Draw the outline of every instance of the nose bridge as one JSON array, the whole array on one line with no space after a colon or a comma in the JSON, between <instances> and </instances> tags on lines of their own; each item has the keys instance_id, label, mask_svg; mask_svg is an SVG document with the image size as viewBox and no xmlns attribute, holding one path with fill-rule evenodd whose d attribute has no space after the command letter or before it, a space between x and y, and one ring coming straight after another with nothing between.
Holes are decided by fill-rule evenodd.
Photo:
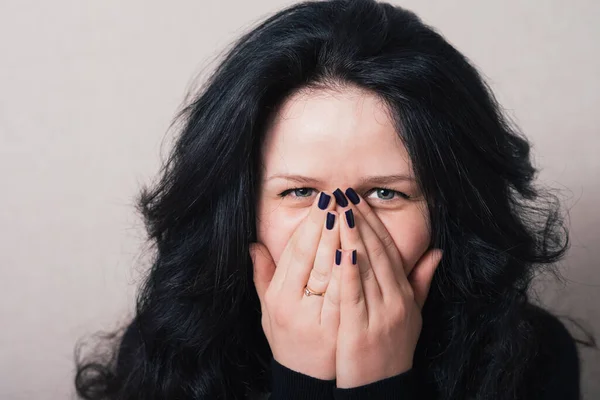
<instances>
[{"instance_id":1,"label":"nose bridge","mask_svg":"<svg viewBox=\"0 0 600 400\"><path fill-rule=\"evenodd\" d=\"M326 179L327 186L325 190L332 192L339 188L343 192L349 187L356 185L360 176L360 166L358 163L348 159L346 159L332 162L327 168L327 181Z\"/></svg>"},{"instance_id":2,"label":"nose bridge","mask_svg":"<svg viewBox=\"0 0 600 400\"><path fill-rule=\"evenodd\" d=\"M336 179L335 177L329 181L328 185L329 186L325 189L331 193L335 192L338 188L343 194L347 188L352 186L351 180L346 178L342 179Z\"/></svg>"}]
</instances>

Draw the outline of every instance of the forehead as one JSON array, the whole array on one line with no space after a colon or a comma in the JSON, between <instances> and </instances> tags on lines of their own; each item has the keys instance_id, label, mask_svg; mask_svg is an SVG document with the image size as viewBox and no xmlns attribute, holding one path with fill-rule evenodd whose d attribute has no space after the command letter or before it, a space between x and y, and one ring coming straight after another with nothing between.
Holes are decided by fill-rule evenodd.
<instances>
[{"instance_id":1,"label":"forehead","mask_svg":"<svg viewBox=\"0 0 600 400\"><path fill-rule=\"evenodd\" d=\"M410 161L405 148L392 121L388 108L382 100L374 94L363 90L351 88L341 91L319 90L297 92L282 103L267 129L262 152L263 165L267 171L287 172L313 174L326 174L325 168L332 174L381 174L410 173Z\"/></svg>"}]
</instances>

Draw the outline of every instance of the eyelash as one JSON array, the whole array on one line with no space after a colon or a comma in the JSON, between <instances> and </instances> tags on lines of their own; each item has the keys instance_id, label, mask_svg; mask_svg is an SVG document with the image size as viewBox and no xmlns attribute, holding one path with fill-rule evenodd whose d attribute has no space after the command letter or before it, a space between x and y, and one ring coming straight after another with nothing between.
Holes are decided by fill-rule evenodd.
<instances>
[{"instance_id":1,"label":"eyelash","mask_svg":"<svg viewBox=\"0 0 600 400\"><path fill-rule=\"evenodd\" d=\"M411 198L410 196L402 192L397 191L386 187L376 187L366 192L365 196L362 197L366 198L369 195L379 190L384 190L392 192L397 196L407 200ZM301 187L297 187L295 188L291 188L284 191L279 194L279 197L284 198L288 196L291 193L295 191L304 189L305 190L310 190L315 192L319 191L313 188ZM294 198L300 199L308 198L309 196L298 196ZM383 201L389 201L395 199L395 197L387 200L383 199L377 199Z\"/></svg>"}]
</instances>

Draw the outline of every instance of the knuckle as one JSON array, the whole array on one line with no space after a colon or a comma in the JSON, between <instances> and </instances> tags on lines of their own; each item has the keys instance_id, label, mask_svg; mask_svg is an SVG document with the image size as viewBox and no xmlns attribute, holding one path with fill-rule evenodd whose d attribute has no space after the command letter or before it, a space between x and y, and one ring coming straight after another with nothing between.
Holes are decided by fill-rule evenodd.
<instances>
[{"instance_id":1,"label":"knuckle","mask_svg":"<svg viewBox=\"0 0 600 400\"><path fill-rule=\"evenodd\" d=\"M326 295L324 299L324 303L327 303L329 307L335 310L338 310L339 308L339 302L338 304L339 298L337 302L334 297L330 295Z\"/></svg>"},{"instance_id":2,"label":"knuckle","mask_svg":"<svg viewBox=\"0 0 600 400\"><path fill-rule=\"evenodd\" d=\"M372 268L368 268L361 272L361 281L366 282L370 281L370 280L375 278L374 272L373 272Z\"/></svg>"},{"instance_id":3,"label":"knuckle","mask_svg":"<svg viewBox=\"0 0 600 400\"><path fill-rule=\"evenodd\" d=\"M392 249L395 244L394 240L388 232L384 232L381 236L381 239L380 239L385 249Z\"/></svg>"},{"instance_id":4,"label":"knuckle","mask_svg":"<svg viewBox=\"0 0 600 400\"><path fill-rule=\"evenodd\" d=\"M404 279L398 282L397 296L397 301L400 303L408 303L414 301L415 291L410 282Z\"/></svg>"},{"instance_id":5,"label":"knuckle","mask_svg":"<svg viewBox=\"0 0 600 400\"><path fill-rule=\"evenodd\" d=\"M310 279L311 279L319 283L328 283L330 279L330 275L328 271L323 271L319 268L313 268L310 274Z\"/></svg>"},{"instance_id":6,"label":"knuckle","mask_svg":"<svg viewBox=\"0 0 600 400\"><path fill-rule=\"evenodd\" d=\"M370 207L365 206L361 208L359 206L360 211L364 218L368 220L369 219L372 217L373 211Z\"/></svg>"},{"instance_id":7,"label":"knuckle","mask_svg":"<svg viewBox=\"0 0 600 400\"><path fill-rule=\"evenodd\" d=\"M305 260L309 257L309 253L304 246L299 245L295 244L293 247L292 252L293 256L297 261L301 261Z\"/></svg>"},{"instance_id":8,"label":"knuckle","mask_svg":"<svg viewBox=\"0 0 600 400\"><path fill-rule=\"evenodd\" d=\"M298 262L303 264L305 260L309 257L309 253L304 248L300 247L294 250L294 259Z\"/></svg>"},{"instance_id":9,"label":"knuckle","mask_svg":"<svg viewBox=\"0 0 600 400\"><path fill-rule=\"evenodd\" d=\"M362 297L360 293L358 292L353 292L348 294L347 293L346 300L345 298L347 304L353 306L359 305L362 301Z\"/></svg>"},{"instance_id":10,"label":"knuckle","mask_svg":"<svg viewBox=\"0 0 600 400\"><path fill-rule=\"evenodd\" d=\"M373 253L374 258L380 258L386 255L386 248L383 246L379 245L375 245L372 250L372 255Z\"/></svg>"},{"instance_id":11,"label":"knuckle","mask_svg":"<svg viewBox=\"0 0 600 400\"><path fill-rule=\"evenodd\" d=\"M403 302L397 302L397 303L394 308L393 312L393 316L396 321L403 321L407 319L408 314L408 310L405 303Z\"/></svg>"},{"instance_id":12,"label":"knuckle","mask_svg":"<svg viewBox=\"0 0 600 400\"><path fill-rule=\"evenodd\" d=\"M407 284L404 290L405 293L407 298L411 300L414 300L415 293L414 290L410 284Z\"/></svg>"},{"instance_id":13,"label":"knuckle","mask_svg":"<svg viewBox=\"0 0 600 400\"><path fill-rule=\"evenodd\" d=\"M273 322L278 326L283 327L287 326L289 323L289 313L285 308L280 305L273 310L272 317Z\"/></svg>"}]
</instances>

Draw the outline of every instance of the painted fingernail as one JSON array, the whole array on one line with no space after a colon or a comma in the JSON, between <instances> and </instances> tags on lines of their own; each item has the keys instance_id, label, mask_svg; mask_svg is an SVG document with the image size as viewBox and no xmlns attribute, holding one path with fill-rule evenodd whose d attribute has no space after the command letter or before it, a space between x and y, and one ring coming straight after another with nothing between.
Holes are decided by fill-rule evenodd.
<instances>
[{"instance_id":1,"label":"painted fingernail","mask_svg":"<svg viewBox=\"0 0 600 400\"><path fill-rule=\"evenodd\" d=\"M321 210L325 210L328 206L331 198L332 197L328 195L322 192L321 191L320 197L318 202L318 206Z\"/></svg>"},{"instance_id":2,"label":"painted fingernail","mask_svg":"<svg viewBox=\"0 0 600 400\"><path fill-rule=\"evenodd\" d=\"M335 262L337 266L338 264L338 267L341 263L342 252L338 249L336 249Z\"/></svg>"},{"instance_id":3,"label":"painted fingernail","mask_svg":"<svg viewBox=\"0 0 600 400\"><path fill-rule=\"evenodd\" d=\"M326 228L329 230L333 229L333 228L335 221L335 214L334 214L330 212L327 213L326 224Z\"/></svg>"},{"instance_id":4,"label":"painted fingernail","mask_svg":"<svg viewBox=\"0 0 600 400\"><path fill-rule=\"evenodd\" d=\"M343 192L338 188L333 193L333 194L335 197L337 204L338 204L342 207L346 207L348 205L348 201L345 196Z\"/></svg>"},{"instance_id":5,"label":"painted fingernail","mask_svg":"<svg viewBox=\"0 0 600 400\"><path fill-rule=\"evenodd\" d=\"M346 220L349 228L354 228L355 224L355 221L353 211L350 209L345 212Z\"/></svg>"},{"instance_id":6,"label":"painted fingernail","mask_svg":"<svg viewBox=\"0 0 600 400\"><path fill-rule=\"evenodd\" d=\"M350 188L348 188L345 192L346 195L349 200L355 205L359 203L360 201L360 199L354 189Z\"/></svg>"},{"instance_id":7,"label":"painted fingernail","mask_svg":"<svg viewBox=\"0 0 600 400\"><path fill-rule=\"evenodd\" d=\"M355 250L353 250L351 256L352 264L355 265L357 264L357 251Z\"/></svg>"}]
</instances>

